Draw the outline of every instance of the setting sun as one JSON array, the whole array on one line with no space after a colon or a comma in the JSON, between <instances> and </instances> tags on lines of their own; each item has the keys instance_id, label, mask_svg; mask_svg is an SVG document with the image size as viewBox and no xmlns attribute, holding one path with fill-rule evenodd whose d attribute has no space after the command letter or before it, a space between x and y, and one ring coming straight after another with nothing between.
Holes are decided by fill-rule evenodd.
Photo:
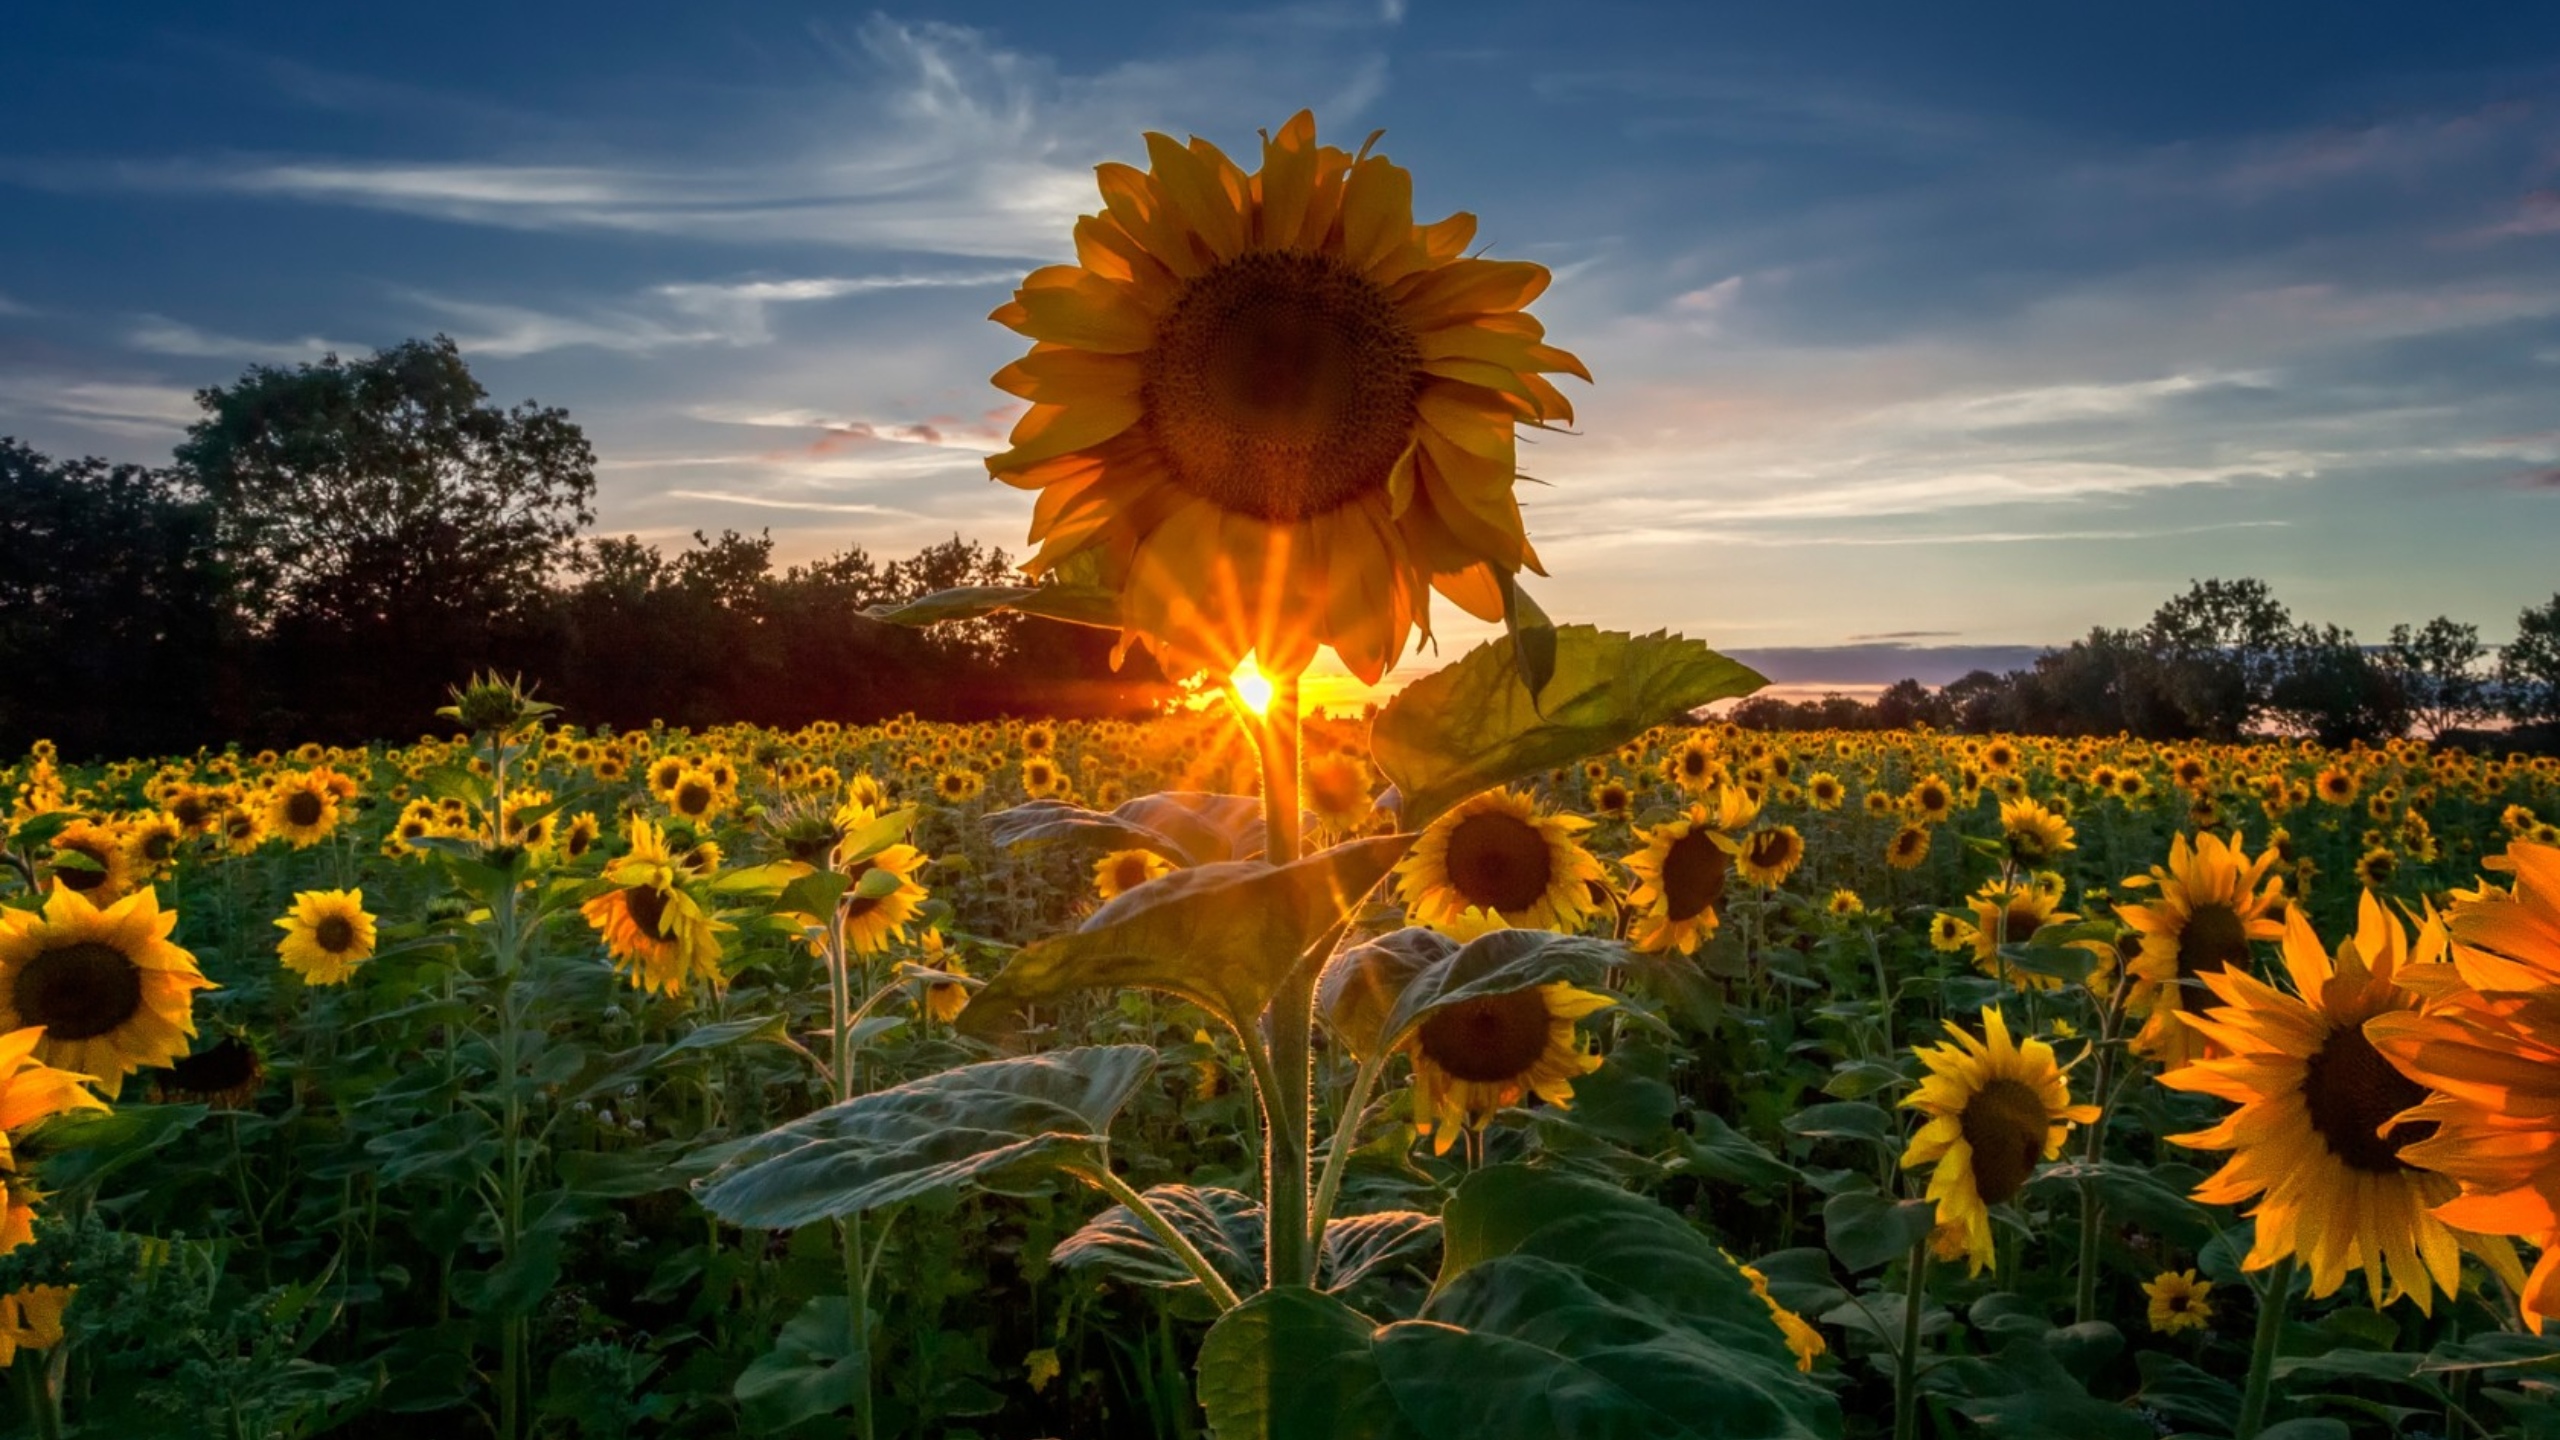
<instances>
[{"instance_id":1,"label":"setting sun","mask_svg":"<svg viewBox=\"0 0 2560 1440\"><path fill-rule=\"evenodd\" d=\"M1270 678L1263 673L1254 659L1248 656L1230 676L1230 684L1235 696L1244 707L1256 716L1266 713L1274 696L1275 688Z\"/></svg>"}]
</instances>

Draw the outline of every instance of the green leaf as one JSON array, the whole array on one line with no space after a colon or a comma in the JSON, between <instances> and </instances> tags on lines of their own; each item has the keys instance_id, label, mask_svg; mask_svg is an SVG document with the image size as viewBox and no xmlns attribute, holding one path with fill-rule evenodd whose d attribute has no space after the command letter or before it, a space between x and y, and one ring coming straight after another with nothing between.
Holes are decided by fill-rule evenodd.
<instances>
[{"instance_id":1,"label":"green leaf","mask_svg":"<svg viewBox=\"0 0 2560 1440\"><path fill-rule=\"evenodd\" d=\"M2352 1431L2346 1423L2335 1418L2319 1417L2306 1417L2287 1420L2267 1427L2259 1432L2258 1440L2351 1440Z\"/></svg>"},{"instance_id":2,"label":"green leaf","mask_svg":"<svg viewBox=\"0 0 2560 1440\"><path fill-rule=\"evenodd\" d=\"M1879 1105L1864 1101L1836 1101L1807 1106L1788 1115L1783 1122L1789 1131L1805 1138L1857 1140L1890 1148L1897 1142L1893 1114Z\"/></svg>"},{"instance_id":3,"label":"green leaf","mask_svg":"<svg viewBox=\"0 0 2560 1440\"><path fill-rule=\"evenodd\" d=\"M867 619L914 628L949 622L978 620L1009 611L1098 628L1119 629L1121 624L1119 595L1105 588L1086 585L1053 584L1032 586L981 586L947 589L902 602L876 604L863 611Z\"/></svg>"},{"instance_id":4,"label":"green leaf","mask_svg":"<svg viewBox=\"0 0 2560 1440\"><path fill-rule=\"evenodd\" d=\"M813 870L794 879L782 890L774 908L777 913L807 916L823 925L836 913L836 906L851 883L850 876L827 870Z\"/></svg>"},{"instance_id":5,"label":"green leaf","mask_svg":"<svg viewBox=\"0 0 2560 1440\"><path fill-rule=\"evenodd\" d=\"M1800 1176L1796 1168L1777 1157L1712 1112L1702 1109L1691 1112L1694 1128L1686 1150L1685 1168L1706 1178L1749 1186L1767 1187L1787 1184Z\"/></svg>"},{"instance_id":6,"label":"green leaf","mask_svg":"<svg viewBox=\"0 0 2560 1440\"><path fill-rule=\"evenodd\" d=\"M1417 1432L1405 1424L1372 1352L1373 1323L1338 1299L1300 1287L1282 1287L1257 1293L1219 1318L1202 1344L1197 1370L1200 1400L1216 1440L1415 1440Z\"/></svg>"},{"instance_id":7,"label":"green leaf","mask_svg":"<svg viewBox=\"0 0 2560 1440\"><path fill-rule=\"evenodd\" d=\"M1380 1031L1389 1049L1435 1012L1466 1001L1504 995L1556 981L1598 984L1611 965L1622 962L1630 952L1620 942L1525 929L1505 929L1488 932L1420 970L1401 992Z\"/></svg>"},{"instance_id":8,"label":"green leaf","mask_svg":"<svg viewBox=\"0 0 2560 1440\"><path fill-rule=\"evenodd\" d=\"M1824 1206L1825 1242L1832 1253L1853 1272L1879 1267L1907 1255L1935 1226L1936 1202L1927 1200L1895 1201L1874 1191L1855 1191L1833 1196Z\"/></svg>"},{"instance_id":9,"label":"green leaf","mask_svg":"<svg viewBox=\"0 0 2560 1440\"><path fill-rule=\"evenodd\" d=\"M1251 1291L1262 1282L1263 1208L1251 1197L1227 1188L1170 1184L1151 1187L1141 1197L1197 1247L1205 1259L1239 1291ZM1061 1268L1090 1271L1152 1288L1176 1289L1199 1284L1194 1274L1128 1206L1115 1204L1091 1220L1051 1251L1050 1261Z\"/></svg>"},{"instance_id":10,"label":"green leaf","mask_svg":"<svg viewBox=\"0 0 2560 1440\"><path fill-rule=\"evenodd\" d=\"M1106 813L1055 800L1036 800L987 815L983 822L987 835L998 845L1016 849L1070 840L1113 849L1145 849L1184 867L1259 856L1264 845L1260 798L1253 796L1200 792L1159 792L1135 797Z\"/></svg>"},{"instance_id":11,"label":"green leaf","mask_svg":"<svg viewBox=\"0 0 2560 1440\"><path fill-rule=\"evenodd\" d=\"M1435 1216L1413 1211L1386 1211L1360 1215L1333 1217L1326 1226L1320 1265L1325 1290L1339 1293L1389 1265L1415 1262L1439 1248L1440 1222Z\"/></svg>"},{"instance_id":12,"label":"green leaf","mask_svg":"<svg viewBox=\"0 0 2560 1440\"><path fill-rule=\"evenodd\" d=\"M1522 681L1515 642L1507 636L1481 645L1454 663L1413 683L1387 703L1371 724L1372 758L1398 789L1404 828L1419 829L1470 794L1603 752L1712 701L1749 694L1767 682L1756 673L1695 641L1662 633L1638 637L1576 624L1557 629L1553 678L1536 697Z\"/></svg>"},{"instance_id":13,"label":"green leaf","mask_svg":"<svg viewBox=\"0 0 2560 1440\"><path fill-rule=\"evenodd\" d=\"M1518 583L1516 573L1498 572L1503 603L1506 633L1511 642L1516 672L1534 703L1538 701L1555 674L1557 655L1557 639L1554 623Z\"/></svg>"},{"instance_id":14,"label":"green leaf","mask_svg":"<svg viewBox=\"0 0 2560 1440\"><path fill-rule=\"evenodd\" d=\"M789 1229L967 1185L999 1185L1028 1174L1065 1167L1099 1168L1111 1119L1152 1072L1157 1058L1150 1047L1125 1045L1074 1049L963 1066L822 1109L757 1137L693 1188L704 1208L735 1225Z\"/></svg>"},{"instance_id":15,"label":"green leaf","mask_svg":"<svg viewBox=\"0 0 2560 1440\"><path fill-rule=\"evenodd\" d=\"M1118 896L1095 912L1077 932L1027 946L977 995L957 1023L962 1032L986 1037L1004 1031L1021 1008L1083 989L1139 987L1171 992L1205 1008L1242 1034L1309 949L1356 906L1402 855L1414 837L1397 835L1353 841L1279 868L1252 861L1217 863L1179 870Z\"/></svg>"},{"instance_id":16,"label":"green leaf","mask_svg":"<svg viewBox=\"0 0 2560 1440\"><path fill-rule=\"evenodd\" d=\"M835 1412L853 1403L867 1384L867 1337L860 1342L853 1334L849 1299L839 1294L813 1297L783 1329L772 1350L757 1358L739 1376L732 1389L750 1421L765 1433L786 1429L804 1420Z\"/></svg>"}]
</instances>

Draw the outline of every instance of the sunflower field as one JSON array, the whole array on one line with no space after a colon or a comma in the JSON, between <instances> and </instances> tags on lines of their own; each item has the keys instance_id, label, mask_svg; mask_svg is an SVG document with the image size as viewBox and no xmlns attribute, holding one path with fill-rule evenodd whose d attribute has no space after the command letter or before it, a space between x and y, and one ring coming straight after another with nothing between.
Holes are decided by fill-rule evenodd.
<instances>
[{"instance_id":1,"label":"sunflower field","mask_svg":"<svg viewBox=\"0 0 2560 1440\"><path fill-rule=\"evenodd\" d=\"M2560 763L2417 746L1743 730L1704 717L1763 681L1695 640L1554 623L1529 597L1514 431L1572 422L1552 375L1589 376L1527 313L1548 272L1472 254L1473 217L1415 223L1410 176L1372 151L1321 146L1305 113L1270 134L1250 174L1207 141L1148 136L1149 170L1106 164L1072 264L1037 270L994 318L1033 342L996 382L1028 405L991 475L1036 494L1027 583L942 591L879 612L918 626L1014 611L1114 630L1201 683L1190 707L1142 720L591 728L519 679L471 676L415 742L76 762L41 743L0 771L0 1424L33 1436L1207 1436L1230 1440L1738 1437L2560 1437L2560 978ZM1374 684L1430 629L1435 595L1500 633L1354 716L1306 713L1301 678L1319 650Z\"/></svg>"}]
</instances>

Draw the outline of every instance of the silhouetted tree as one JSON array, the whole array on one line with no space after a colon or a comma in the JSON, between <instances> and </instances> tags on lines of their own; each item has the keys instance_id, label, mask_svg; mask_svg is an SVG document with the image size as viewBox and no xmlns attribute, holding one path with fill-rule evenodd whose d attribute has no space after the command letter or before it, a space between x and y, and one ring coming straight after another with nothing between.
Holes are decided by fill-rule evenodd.
<instances>
[{"instance_id":1,"label":"silhouetted tree","mask_svg":"<svg viewBox=\"0 0 2560 1440\"><path fill-rule=\"evenodd\" d=\"M2518 615L2516 639L2501 649L2498 670L2499 703L2507 717L2519 724L2560 724L2560 594L2555 594L2547 604L2526 609Z\"/></svg>"},{"instance_id":2,"label":"silhouetted tree","mask_svg":"<svg viewBox=\"0 0 2560 1440\"><path fill-rule=\"evenodd\" d=\"M2488 654L2476 626L2439 616L2414 630L2406 624L2395 625L2382 658L2400 689L2413 723L2431 738L2486 718L2493 712L2486 678L2480 672L2480 663Z\"/></svg>"},{"instance_id":3,"label":"silhouetted tree","mask_svg":"<svg viewBox=\"0 0 2560 1440\"><path fill-rule=\"evenodd\" d=\"M2232 740L2251 728L2268 709L2295 635L2290 615L2262 580L2192 582L2190 590L2162 605L2142 634L2144 645L2160 669L2160 687L2197 735L2216 740Z\"/></svg>"},{"instance_id":4,"label":"silhouetted tree","mask_svg":"<svg viewBox=\"0 0 2560 1440\"><path fill-rule=\"evenodd\" d=\"M2285 664L2274 685L2267 708L2268 715L2326 745L2342 746L2354 741L2374 742L2405 733L2411 717L2407 701L2391 668L2356 642L2352 634L2333 625L2319 628L2304 626L2287 650Z\"/></svg>"}]
</instances>

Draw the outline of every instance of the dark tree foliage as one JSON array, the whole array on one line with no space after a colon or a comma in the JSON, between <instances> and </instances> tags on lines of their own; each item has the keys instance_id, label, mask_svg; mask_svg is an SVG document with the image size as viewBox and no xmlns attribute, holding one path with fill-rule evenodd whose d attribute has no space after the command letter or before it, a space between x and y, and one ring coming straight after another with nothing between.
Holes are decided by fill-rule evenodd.
<instances>
[{"instance_id":1,"label":"dark tree foliage","mask_svg":"<svg viewBox=\"0 0 2560 1440\"><path fill-rule=\"evenodd\" d=\"M2288 730L2307 735L2325 745L2341 746L2358 741L2371 743L2403 734L2409 729L2410 711L2404 691L2391 667L2355 641L2351 633L2332 625L2315 630L2306 626L2288 650L2286 661L2273 686L2269 711Z\"/></svg>"},{"instance_id":2,"label":"dark tree foliage","mask_svg":"<svg viewBox=\"0 0 2560 1440\"><path fill-rule=\"evenodd\" d=\"M2560 725L2560 593L2544 605L2527 609L2519 614L2517 638L2501 650L2498 668L2500 704L2507 717L2518 724Z\"/></svg>"},{"instance_id":3,"label":"dark tree foliage","mask_svg":"<svg viewBox=\"0 0 2560 1440\"><path fill-rule=\"evenodd\" d=\"M2406 624L2393 626L2388 647L2378 658L2388 666L2410 710L2411 722L2431 738L2477 722L2494 713L2488 682L2480 667L2489 652L2479 639L2478 627L2440 616L2413 630Z\"/></svg>"},{"instance_id":4,"label":"dark tree foliage","mask_svg":"<svg viewBox=\"0 0 2560 1440\"><path fill-rule=\"evenodd\" d=\"M226 644L226 580L215 551L211 513L179 475L95 459L54 462L8 437L0 437L0 676L0 735L20 745L42 733L77 738L85 749L142 754L196 743Z\"/></svg>"}]
</instances>

